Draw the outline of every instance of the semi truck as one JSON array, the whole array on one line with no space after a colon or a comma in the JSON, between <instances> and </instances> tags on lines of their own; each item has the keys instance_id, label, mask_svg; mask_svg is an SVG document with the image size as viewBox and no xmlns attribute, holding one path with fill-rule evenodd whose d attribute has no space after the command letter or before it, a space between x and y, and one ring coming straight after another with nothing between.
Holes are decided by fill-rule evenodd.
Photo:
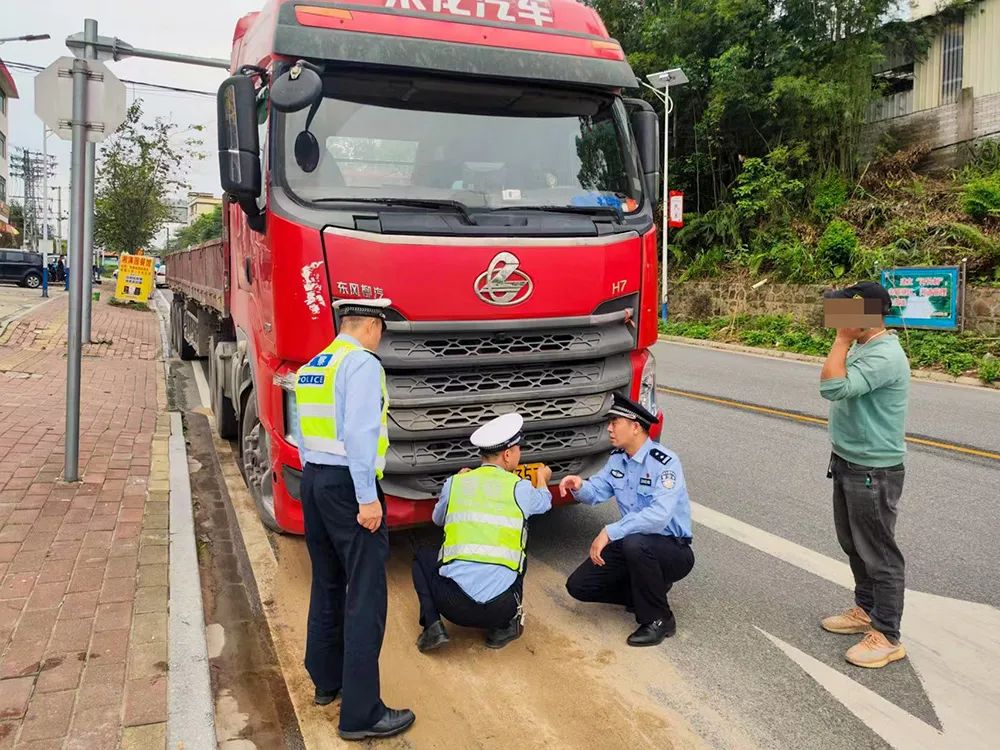
<instances>
[{"instance_id":1,"label":"semi truck","mask_svg":"<svg viewBox=\"0 0 1000 750\"><path fill-rule=\"evenodd\" d=\"M301 534L301 467L296 442L295 371L334 339L338 325L332 302L344 298L390 298L387 329L377 353L386 371L391 441L383 481L390 529L427 522L444 478L479 459L468 439L476 425L513 410L525 416L522 475L531 479L541 462L553 468L552 490L563 475L593 473L611 450L605 428L613 392L629 395L656 412L655 361L649 348L657 336L658 282L655 215L660 166L658 118L648 102L627 96L639 85L622 51L593 9L572 0L271 0L262 10L239 19L233 36L231 76L219 88L219 167L225 199L222 240L174 253L166 259L173 347L182 359L206 358L215 425L221 436L237 440L241 470L266 527Z\"/></svg>"}]
</instances>

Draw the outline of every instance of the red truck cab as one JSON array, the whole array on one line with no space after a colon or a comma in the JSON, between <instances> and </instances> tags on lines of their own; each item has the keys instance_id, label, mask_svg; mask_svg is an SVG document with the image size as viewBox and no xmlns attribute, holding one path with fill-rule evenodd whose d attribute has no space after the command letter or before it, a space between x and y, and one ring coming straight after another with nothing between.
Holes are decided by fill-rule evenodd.
<instances>
[{"instance_id":1,"label":"red truck cab","mask_svg":"<svg viewBox=\"0 0 1000 750\"><path fill-rule=\"evenodd\" d=\"M338 328L331 302L344 297L389 297L388 329L379 350L390 394L390 446L384 482L391 528L426 522L445 477L479 460L468 438L478 424L515 409L525 417L524 461L551 465L555 484L563 475L595 472L608 457L607 411L616 390L655 408L655 364L648 348L656 339L658 279L654 213L659 167L657 116L645 101L623 98L622 90L638 85L623 53L594 10L572 0L367 0L310 2L275 0L239 22L234 39L232 73L219 92L220 172L228 198L224 244L228 307L210 346L219 389L240 440L242 468L267 525L301 534L300 460L295 438L294 371L334 339Z\"/></svg>"}]
</instances>

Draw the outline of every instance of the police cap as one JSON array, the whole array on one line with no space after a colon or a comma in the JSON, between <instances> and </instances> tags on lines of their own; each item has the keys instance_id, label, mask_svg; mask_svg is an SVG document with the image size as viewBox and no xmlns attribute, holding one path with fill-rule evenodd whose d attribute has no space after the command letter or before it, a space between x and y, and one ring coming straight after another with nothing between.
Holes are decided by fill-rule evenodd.
<instances>
[{"instance_id":1,"label":"police cap","mask_svg":"<svg viewBox=\"0 0 1000 750\"><path fill-rule=\"evenodd\" d=\"M639 423L648 431L657 421L657 417L638 403L618 393L613 393L613 404L608 414L613 417L622 417Z\"/></svg>"},{"instance_id":2,"label":"police cap","mask_svg":"<svg viewBox=\"0 0 1000 750\"><path fill-rule=\"evenodd\" d=\"M387 298L377 299L341 299L334 302L332 307L343 317L372 317L386 321L386 310L391 304L391 300Z\"/></svg>"},{"instance_id":3,"label":"police cap","mask_svg":"<svg viewBox=\"0 0 1000 750\"><path fill-rule=\"evenodd\" d=\"M522 430L524 421L522 416L516 413L509 413L498 417L488 422L476 430L471 437L471 443L480 450L481 454L486 455L497 453L520 444L523 438Z\"/></svg>"}]
</instances>

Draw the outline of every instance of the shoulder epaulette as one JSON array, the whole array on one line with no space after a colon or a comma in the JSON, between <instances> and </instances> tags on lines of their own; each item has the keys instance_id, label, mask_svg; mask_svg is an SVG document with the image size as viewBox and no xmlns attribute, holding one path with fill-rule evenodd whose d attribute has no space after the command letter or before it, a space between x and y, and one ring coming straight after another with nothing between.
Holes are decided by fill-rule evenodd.
<instances>
[{"instance_id":1,"label":"shoulder epaulette","mask_svg":"<svg viewBox=\"0 0 1000 750\"><path fill-rule=\"evenodd\" d=\"M663 451L656 448L652 448L649 452L649 456L662 464L666 465L671 461L671 457Z\"/></svg>"}]
</instances>

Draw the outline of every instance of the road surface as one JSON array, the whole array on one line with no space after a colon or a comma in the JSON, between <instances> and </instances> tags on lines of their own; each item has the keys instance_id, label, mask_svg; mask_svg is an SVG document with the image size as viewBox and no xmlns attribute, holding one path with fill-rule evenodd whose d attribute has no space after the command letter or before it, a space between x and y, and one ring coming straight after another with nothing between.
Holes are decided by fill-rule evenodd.
<instances>
[{"instance_id":1,"label":"road surface","mask_svg":"<svg viewBox=\"0 0 1000 750\"><path fill-rule=\"evenodd\" d=\"M621 608L575 603L566 594L563 583L614 510L569 507L532 521L526 586L527 628L523 638L498 653L484 649L477 634L453 627L450 647L421 656L412 644L419 631L408 568L411 545L436 541L433 530L393 534L389 618L382 664L385 699L391 706L411 705L419 716L414 730L386 747L576 747L859 748L995 747L1000 699L993 677L1000 669L1000 587L996 583L1000 554L995 540L1000 522L1000 461L954 450L911 444L898 534L907 562L908 595L902 635L912 657L883 670L863 671L844 663L843 652L855 639L823 633L817 620L850 604L849 576L834 535L826 470L830 447L822 424L664 392L660 401L667 417L664 442L680 454L695 507L695 571L670 594L679 625L678 635L655 649L630 649L623 641L635 624ZM817 395L818 366L663 343L656 346L660 387L818 417L826 416L825 404ZM307 706L311 688L301 668L309 579L308 559L301 538L271 536L263 555L278 563L258 585L306 744L332 747L336 713ZM1000 392L914 382L909 432L988 453L1000 450ZM192 409L204 398L190 365L177 363ZM230 497L241 502L230 471ZM246 533L263 538L259 525Z\"/></svg>"}]
</instances>

